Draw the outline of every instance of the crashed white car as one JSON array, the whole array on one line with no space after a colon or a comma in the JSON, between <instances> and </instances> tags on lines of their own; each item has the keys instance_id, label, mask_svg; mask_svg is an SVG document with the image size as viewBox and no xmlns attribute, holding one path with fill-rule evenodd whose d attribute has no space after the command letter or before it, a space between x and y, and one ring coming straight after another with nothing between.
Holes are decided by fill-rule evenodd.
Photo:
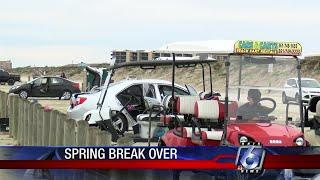
<instances>
[{"instance_id":1,"label":"crashed white car","mask_svg":"<svg viewBox=\"0 0 320 180\"><path fill-rule=\"evenodd\" d=\"M122 133L128 130L129 127L135 124L137 115L142 114L146 109L144 101L145 97L154 104L160 103L165 96L171 95L172 87L171 82L163 80L153 79L143 79L139 80L135 79L130 79L112 83L109 85L101 112L97 108L97 104L99 101L100 95L104 87L97 88L91 93L78 94L72 98L70 107L67 109L69 118L79 120L87 120L89 124L96 124L97 121L101 121L101 117L107 119L108 119L111 111L119 114L116 118L111 120L116 129L116 130ZM175 93L178 95L190 95L189 91L196 95L196 91L190 86L185 87L175 84Z\"/></svg>"},{"instance_id":2,"label":"crashed white car","mask_svg":"<svg viewBox=\"0 0 320 180\"><path fill-rule=\"evenodd\" d=\"M317 80L310 78L301 78L301 83L302 97L302 101L305 102L309 102L310 98L316 96L320 96L320 84ZM297 89L298 85L297 78L291 78L287 80L284 86L284 90L285 89L282 94L282 99L283 103L288 103L288 101L293 101L298 102L299 95L298 88Z\"/></svg>"}]
</instances>

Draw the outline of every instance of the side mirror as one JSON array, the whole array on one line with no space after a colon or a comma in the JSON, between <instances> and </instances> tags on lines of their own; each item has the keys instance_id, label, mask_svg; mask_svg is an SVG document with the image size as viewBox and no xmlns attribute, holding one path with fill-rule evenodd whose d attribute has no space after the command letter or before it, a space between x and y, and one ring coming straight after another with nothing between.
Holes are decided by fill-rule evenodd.
<instances>
[{"instance_id":1,"label":"side mirror","mask_svg":"<svg viewBox=\"0 0 320 180\"><path fill-rule=\"evenodd\" d=\"M297 86L298 85L294 84L290 87L297 88Z\"/></svg>"}]
</instances>

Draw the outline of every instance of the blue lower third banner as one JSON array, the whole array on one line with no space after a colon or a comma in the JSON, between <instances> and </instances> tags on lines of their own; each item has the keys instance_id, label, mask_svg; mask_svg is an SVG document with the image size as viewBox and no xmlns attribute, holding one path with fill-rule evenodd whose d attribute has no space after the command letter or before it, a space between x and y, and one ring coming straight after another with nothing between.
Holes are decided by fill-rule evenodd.
<instances>
[{"instance_id":1,"label":"blue lower third banner","mask_svg":"<svg viewBox=\"0 0 320 180\"><path fill-rule=\"evenodd\" d=\"M170 179L179 177L185 179L199 173L214 176L225 176L231 178L246 176L254 178L268 176L278 178L278 176L287 177L293 177L297 174L310 177L314 177L318 175L320 167L320 147L276 147L246 146L236 147L228 146L206 147L202 146L192 147L43 147L17 146L15 147L0 147L0 169L18 169L13 173L6 173L11 175L10 176L19 172L26 176L51 176L59 178L71 175L74 178L81 179L92 176L102 178L109 177L110 173L120 178L133 179L137 174L137 177L145 176L146 171L151 176L159 177L160 176ZM3 172L10 172L14 170L0 170L0 177ZM128 178L123 176L128 174Z\"/></svg>"},{"instance_id":2,"label":"blue lower third banner","mask_svg":"<svg viewBox=\"0 0 320 180\"><path fill-rule=\"evenodd\" d=\"M246 146L236 147L228 146L206 147L202 146L194 147L43 147L18 146L14 147L0 147L0 168L28 168L32 166L32 168L105 168L128 169L132 168L151 169L189 169L196 166L199 169L228 169L249 168L253 166L260 169L289 168L297 169L298 168L320 168L320 147L274 147ZM17 163L18 161L29 162L28 164L22 163ZM136 164L134 168L127 162ZM50 160L45 162L41 161L33 161L36 160ZM78 163L84 161L86 163Z\"/></svg>"}]
</instances>

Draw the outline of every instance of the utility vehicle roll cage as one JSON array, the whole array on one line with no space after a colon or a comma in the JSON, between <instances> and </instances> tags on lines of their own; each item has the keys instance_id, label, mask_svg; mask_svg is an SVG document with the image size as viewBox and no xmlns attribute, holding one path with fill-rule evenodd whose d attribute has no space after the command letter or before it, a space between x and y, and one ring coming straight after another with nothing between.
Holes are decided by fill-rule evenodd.
<instances>
[{"instance_id":1,"label":"utility vehicle roll cage","mask_svg":"<svg viewBox=\"0 0 320 180\"><path fill-rule=\"evenodd\" d=\"M239 80L238 85L241 86L242 61L245 60L245 57L250 57L254 56L261 58L256 61L262 63L261 56L268 61L275 61L274 56L281 56L292 57L296 60L297 66L296 64L298 82L299 94L299 110L301 122L301 131L304 132L304 127L303 106L302 102L301 81L301 62L298 56L300 56L302 51L302 47L299 43L291 42L281 42L259 41L237 41L234 46L234 52L228 54L228 57L225 61L226 74L225 95L225 104L223 134L221 142L222 145L226 145L227 125L230 119L228 110L229 98L229 82L230 68L229 70L231 56L242 56L241 60L239 64ZM99 113L102 120L101 112L101 108L105 99L110 82L110 80L113 75L115 70L120 68L129 67L139 67L142 69L154 69L158 66L172 66L172 87L174 87L175 77L175 68L192 67L199 65L201 65L202 69L203 90L205 93L205 78L204 65L207 64L209 68L210 84L210 90L211 96L213 92L212 81L212 69L210 63L218 62L215 60L180 60L176 61L175 57L175 53L172 52L173 60L149 61L143 61L122 63L116 64L107 68L110 72L107 79L108 80L107 87L103 95L102 102L99 98L98 108L100 108ZM238 88L238 100L240 95L240 88ZM174 97L174 88L172 88L172 97ZM265 56L270 57L266 59Z\"/></svg>"}]
</instances>

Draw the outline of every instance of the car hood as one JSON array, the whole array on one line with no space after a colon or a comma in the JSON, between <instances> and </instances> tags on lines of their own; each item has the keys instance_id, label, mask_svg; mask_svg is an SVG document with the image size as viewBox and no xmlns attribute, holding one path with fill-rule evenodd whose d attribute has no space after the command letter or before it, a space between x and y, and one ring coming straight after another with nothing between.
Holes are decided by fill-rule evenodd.
<instances>
[{"instance_id":1,"label":"car hood","mask_svg":"<svg viewBox=\"0 0 320 180\"><path fill-rule=\"evenodd\" d=\"M234 134L238 135L236 136L233 137L237 137L240 135L244 135L252 138L257 142L261 142L263 145L268 146L293 146L294 142L297 137L303 136L303 135L299 129L286 125L274 123L233 123L228 125L228 135Z\"/></svg>"},{"instance_id":2,"label":"car hood","mask_svg":"<svg viewBox=\"0 0 320 180\"><path fill-rule=\"evenodd\" d=\"M11 91L19 90L24 88L28 89L28 88L30 85L26 83L23 84L15 85L10 88L10 92Z\"/></svg>"},{"instance_id":3,"label":"car hood","mask_svg":"<svg viewBox=\"0 0 320 180\"><path fill-rule=\"evenodd\" d=\"M311 92L314 93L320 93L320 88L310 88L302 87L302 90L305 91Z\"/></svg>"}]
</instances>

